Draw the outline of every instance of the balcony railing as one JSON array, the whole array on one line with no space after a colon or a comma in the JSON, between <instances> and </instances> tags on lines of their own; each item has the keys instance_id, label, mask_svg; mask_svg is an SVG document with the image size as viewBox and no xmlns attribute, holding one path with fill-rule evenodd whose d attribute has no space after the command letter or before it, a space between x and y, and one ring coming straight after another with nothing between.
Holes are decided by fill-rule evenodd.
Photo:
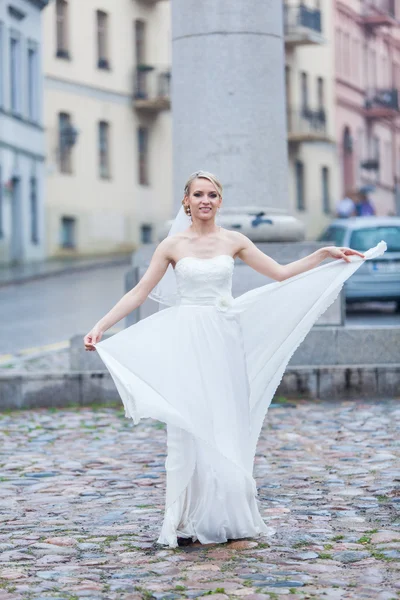
<instances>
[{"instance_id":1,"label":"balcony railing","mask_svg":"<svg viewBox=\"0 0 400 600\"><path fill-rule=\"evenodd\" d=\"M170 92L171 72L169 67L161 68L157 68L151 65L138 65L135 70L134 77L134 105L136 109L148 112L157 112L170 109Z\"/></svg>"},{"instance_id":2,"label":"balcony railing","mask_svg":"<svg viewBox=\"0 0 400 600\"><path fill-rule=\"evenodd\" d=\"M360 162L360 167L363 169L370 171L379 171L380 167L380 161L379 157L375 157L377 158L368 158Z\"/></svg>"},{"instance_id":3,"label":"balcony railing","mask_svg":"<svg viewBox=\"0 0 400 600\"><path fill-rule=\"evenodd\" d=\"M291 143L295 143L319 141L328 141L327 128L327 121L325 109L312 110L306 107L300 110L291 110L287 112L288 140Z\"/></svg>"},{"instance_id":4,"label":"balcony railing","mask_svg":"<svg viewBox=\"0 0 400 600\"><path fill-rule=\"evenodd\" d=\"M399 114L399 95L397 89L373 89L368 91L365 100L365 113L367 118L372 118L376 119L383 118L396 118Z\"/></svg>"},{"instance_id":5,"label":"balcony railing","mask_svg":"<svg viewBox=\"0 0 400 600\"><path fill-rule=\"evenodd\" d=\"M371 28L383 26L391 26L397 24L396 17L396 4L395 0L370 0L370 2L366 4L365 12L363 16L364 23L367 27Z\"/></svg>"},{"instance_id":6,"label":"balcony railing","mask_svg":"<svg viewBox=\"0 0 400 600\"><path fill-rule=\"evenodd\" d=\"M294 7L284 3L284 23L285 41L286 45L322 44L324 41L322 34L322 18L320 9L310 8L302 4Z\"/></svg>"}]
</instances>

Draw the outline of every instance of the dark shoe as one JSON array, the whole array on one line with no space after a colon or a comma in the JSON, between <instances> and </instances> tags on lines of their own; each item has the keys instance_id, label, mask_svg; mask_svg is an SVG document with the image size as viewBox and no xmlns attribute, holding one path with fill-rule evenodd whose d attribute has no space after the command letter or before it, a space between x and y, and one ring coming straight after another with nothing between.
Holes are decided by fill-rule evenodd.
<instances>
[{"instance_id":1,"label":"dark shoe","mask_svg":"<svg viewBox=\"0 0 400 600\"><path fill-rule=\"evenodd\" d=\"M192 544L193 543L193 539L191 537L189 538L178 537L177 540L178 546L180 547L184 546L188 546Z\"/></svg>"}]
</instances>

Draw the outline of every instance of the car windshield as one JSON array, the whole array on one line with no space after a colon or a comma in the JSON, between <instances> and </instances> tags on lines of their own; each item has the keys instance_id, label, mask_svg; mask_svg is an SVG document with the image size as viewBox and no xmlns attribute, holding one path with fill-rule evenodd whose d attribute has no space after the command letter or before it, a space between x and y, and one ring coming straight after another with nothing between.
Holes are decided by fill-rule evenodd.
<instances>
[{"instance_id":1,"label":"car windshield","mask_svg":"<svg viewBox=\"0 0 400 600\"><path fill-rule=\"evenodd\" d=\"M333 242L337 246L342 246L344 238L345 233L345 229L343 227L329 226L323 233L320 237L318 241L326 241Z\"/></svg>"},{"instance_id":2,"label":"car windshield","mask_svg":"<svg viewBox=\"0 0 400 600\"><path fill-rule=\"evenodd\" d=\"M378 226L376 227L371 227L363 229L359 229L352 232L350 240L350 247L356 250L363 252L376 245L383 239L387 244L387 248L388 252L400 252L400 226Z\"/></svg>"}]
</instances>

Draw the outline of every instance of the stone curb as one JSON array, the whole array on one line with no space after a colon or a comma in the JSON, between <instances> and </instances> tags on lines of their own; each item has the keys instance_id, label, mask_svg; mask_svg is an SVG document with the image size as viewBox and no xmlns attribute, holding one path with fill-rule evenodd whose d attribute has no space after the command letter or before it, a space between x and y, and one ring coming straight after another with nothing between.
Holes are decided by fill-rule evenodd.
<instances>
[{"instance_id":1,"label":"stone curb","mask_svg":"<svg viewBox=\"0 0 400 600\"><path fill-rule=\"evenodd\" d=\"M53 270L46 271L11 277L8 279L0 279L0 288L7 287L13 285L18 285L37 280L60 276L60 275L93 270L102 268L125 265L129 267L131 263L130 255L123 255L113 258L90 262L82 264L63 266L58 267Z\"/></svg>"},{"instance_id":2,"label":"stone curb","mask_svg":"<svg viewBox=\"0 0 400 600\"><path fill-rule=\"evenodd\" d=\"M72 405L85 406L96 404L120 403L119 397L109 372L99 371L61 372L15 372L0 374L0 410L68 407ZM275 397L320 399L325 400L378 399L400 397L400 364L392 365L370 365L299 367L288 367Z\"/></svg>"}]
</instances>

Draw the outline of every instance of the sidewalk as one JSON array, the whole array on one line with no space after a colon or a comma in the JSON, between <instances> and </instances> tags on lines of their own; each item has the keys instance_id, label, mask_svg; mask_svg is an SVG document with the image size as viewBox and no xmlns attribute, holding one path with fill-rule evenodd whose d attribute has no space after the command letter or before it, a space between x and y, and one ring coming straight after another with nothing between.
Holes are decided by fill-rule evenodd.
<instances>
[{"instance_id":1,"label":"sidewalk","mask_svg":"<svg viewBox=\"0 0 400 600\"><path fill-rule=\"evenodd\" d=\"M400 557L399 443L400 407L396 401L374 402L368 401L327 403L301 401L271 406L259 441L254 474L259 492L260 511L267 524L276 530L275 535L223 544L172 549L156 544L163 516L165 496L165 433L163 424L147 419L135 427L122 410L105 407L19 411L0 415L0 433L2 460L0 495L2 526L0 536L0 600L78 600L175 600L211 595L212 600L307 600L393 600L399 596L398 562Z\"/></svg>"},{"instance_id":2,"label":"sidewalk","mask_svg":"<svg viewBox=\"0 0 400 600\"><path fill-rule=\"evenodd\" d=\"M0 266L0 288L5 286L22 283L43 278L50 277L77 271L83 271L117 265L130 264L131 257L131 253L127 254L111 255L100 256L91 258L66 258L52 259L7 267L5 266Z\"/></svg>"}]
</instances>

